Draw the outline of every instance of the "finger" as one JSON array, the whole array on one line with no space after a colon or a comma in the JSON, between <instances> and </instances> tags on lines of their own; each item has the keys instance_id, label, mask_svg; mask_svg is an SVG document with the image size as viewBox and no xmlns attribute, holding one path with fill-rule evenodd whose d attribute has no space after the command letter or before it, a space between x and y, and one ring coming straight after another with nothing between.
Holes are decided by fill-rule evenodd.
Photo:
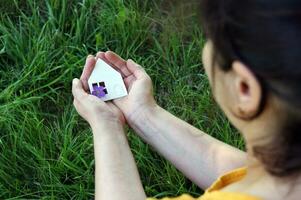
<instances>
[{"instance_id":1,"label":"finger","mask_svg":"<svg viewBox=\"0 0 301 200\"><path fill-rule=\"evenodd\" d=\"M75 106L76 111L78 111L79 106L79 102L75 99L73 101L74 108Z\"/></svg>"},{"instance_id":2,"label":"finger","mask_svg":"<svg viewBox=\"0 0 301 200\"><path fill-rule=\"evenodd\" d=\"M82 99L88 95L84 90L83 85L82 87L82 83L79 79L75 78L74 80L73 78L72 87L72 93L75 99L79 101L84 100Z\"/></svg>"},{"instance_id":3,"label":"finger","mask_svg":"<svg viewBox=\"0 0 301 200\"><path fill-rule=\"evenodd\" d=\"M101 52L101 51L97 53L96 57L101 59L114 68L123 75L121 71L117 68L114 66L115 65L111 63L105 56L105 52Z\"/></svg>"},{"instance_id":4,"label":"finger","mask_svg":"<svg viewBox=\"0 0 301 200\"><path fill-rule=\"evenodd\" d=\"M121 74L123 78L126 77L120 69L118 68L113 64L105 57L105 53L103 52L98 52L96 57L101 59L111 66Z\"/></svg>"},{"instance_id":5,"label":"finger","mask_svg":"<svg viewBox=\"0 0 301 200\"><path fill-rule=\"evenodd\" d=\"M106 63L111 64L107 59L106 60L105 53L101 51L96 54L96 58L99 58L106 62Z\"/></svg>"},{"instance_id":6,"label":"finger","mask_svg":"<svg viewBox=\"0 0 301 200\"><path fill-rule=\"evenodd\" d=\"M142 67L133 61L134 60L128 59L127 62L127 67L130 72L138 79L140 79L144 78L148 76Z\"/></svg>"},{"instance_id":7,"label":"finger","mask_svg":"<svg viewBox=\"0 0 301 200\"><path fill-rule=\"evenodd\" d=\"M96 57L101 59L111 66L119 72L122 76L122 77L126 77L125 76L122 72L121 70L116 67L115 66L115 65L110 62L105 56L105 53L103 52L98 52L96 56Z\"/></svg>"},{"instance_id":8,"label":"finger","mask_svg":"<svg viewBox=\"0 0 301 200\"><path fill-rule=\"evenodd\" d=\"M126 87L128 90L128 92L131 88L130 87L132 84L136 79L137 78L133 75L131 75L129 76L124 79L124 84L125 82Z\"/></svg>"},{"instance_id":9,"label":"finger","mask_svg":"<svg viewBox=\"0 0 301 200\"><path fill-rule=\"evenodd\" d=\"M128 69L126 63L126 61L120 57L120 56L115 53L111 51L108 51L104 54L106 59L111 63L118 69L122 72L123 76L126 77L130 75L131 75L131 73Z\"/></svg>"},{"instance_id":10,"label":"finger","mask_svg":"<svg viewBox=\"0 0 301 200\"><path fill-rule=\"evenodd\" d=\"M94 57L93 55L89 55L86 59L85 65L81 76L80 79L82 81L83 87L87 92L89 88L88 83L88 79L90 76L94 68L96 62Z\"/></svg>"}]
</instances>

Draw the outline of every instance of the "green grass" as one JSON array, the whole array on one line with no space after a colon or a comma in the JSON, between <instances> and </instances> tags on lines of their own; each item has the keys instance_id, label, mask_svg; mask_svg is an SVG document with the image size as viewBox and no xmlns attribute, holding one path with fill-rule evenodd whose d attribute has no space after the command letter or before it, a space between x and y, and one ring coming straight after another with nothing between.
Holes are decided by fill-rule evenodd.
<instances>
[{"instance_id":1,"label":"green grass","mask_svg":"<svg viewBox=\"0 0 301 200\"><path fill-rule=\"evenodd\" d=\"M201 52L204 41L196 15L191 9L195 5L168 5L162 0L46 0L11 1L0 0L0 199L92 199L94 192L94 167L92 137L88 124L79 117L72 105L71 80L80 76L85 58L88 54L93 54L100 50L113 50L125 58L132 58L142 65L151 76L154 84L156 99L161 106L183 119L214 136L230 144L243 148L242 141L213 102L206 77L201 64ZM166 161L154 152L128 129L129 138L147 195L157 197L178 195L182 193L197 195L202 192Z\"/></svg>"}]
</instances>

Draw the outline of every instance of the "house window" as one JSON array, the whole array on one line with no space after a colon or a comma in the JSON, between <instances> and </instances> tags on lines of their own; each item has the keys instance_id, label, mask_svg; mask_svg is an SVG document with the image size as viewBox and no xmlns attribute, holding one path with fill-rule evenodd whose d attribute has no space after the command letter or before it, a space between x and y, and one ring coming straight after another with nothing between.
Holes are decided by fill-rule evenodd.
<instances>
[{"instance_id":1,"label":"house window","mask_svg":"<svg viewBox=\"0 0 301 200\"><path fill-rule=\"evenodd\" d=\"M106 96L104 95L108 94L105 84L105 82L101 82L97 83L93 83L92 86L93 88L92 95L96 96L100 98Z\"/></svg>"}]
</instances>

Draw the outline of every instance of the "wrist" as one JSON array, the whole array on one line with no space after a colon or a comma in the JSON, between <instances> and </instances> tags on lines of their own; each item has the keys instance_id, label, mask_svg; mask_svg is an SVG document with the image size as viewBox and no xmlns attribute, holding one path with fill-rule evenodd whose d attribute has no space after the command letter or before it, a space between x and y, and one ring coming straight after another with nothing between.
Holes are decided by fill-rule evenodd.
<instances>
[{"instance_id":1,"label":"wrist","mask_svg":"<svg viewBox=\"0 0 301 200\"><path fill-rule=\"evenodd\" d=\"M115 119L105 120L96 120L91 123L90 124L91 127L93 132L93 135L98 134L96 135L101 135L109 132L109 134L113 134L110 132L117 132L121 130L123 130L123 126L119 119L115 118L117 119L113 118Z\"/></svg>"},{"instance_id":2,"label":"wrist","mask_svg":"<svg viewBox=\"0 0 301 200\"><path fill-rule=\"evenodd\" d=\"M112 126L114 127L119 124L119 125L123 126L124 122L123 124L122 120L113 114L109 113L105 113L101 112L103 113L98 113L94 115L91 115L91 118L88 120L87 120L91 127L105 127L109 126L108 128L112 127Z\"/></svg>"},{"instance_id":3,"label":"wrist","mask_svg":"<svg viewBox=\"0 0 301 200\"><path fill-rule=\"evenodd\" d=\"M126 117L126 118L128 125L132 127L132 128L135 127L139 126L140 123L145 122L145 120L149 120L149 119L154 117L159 111L160 113L162 109L159 105L155 104L154 105L148 106L141 106L133 112Z\"/></svg>"},{"instance_id":4,"label":"wrist","mask_svg":"<svg viewBox=\"0 0 301 200\"><path fill-rule=\"evenodd\" d=\"M127 137L124 131L124 128L122 124L114 122L115 121L110 121L107 123L95 124L91 126L93 135L93 139L94 147L95 154L98 154L95 152L99 152L99 150L104 148L108 148L108 146L116 145L120 146L123 145L127 145Z\"/></svg>"}]
</instances>

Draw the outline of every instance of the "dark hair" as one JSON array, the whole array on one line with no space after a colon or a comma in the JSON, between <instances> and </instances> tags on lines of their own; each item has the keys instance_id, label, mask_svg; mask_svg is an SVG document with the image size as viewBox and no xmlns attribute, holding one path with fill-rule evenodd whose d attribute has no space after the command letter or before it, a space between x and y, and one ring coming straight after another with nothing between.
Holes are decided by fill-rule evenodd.
<instances>
[{"instance_id":1,"label":"dark hair","mask_svg":"<svg viewBox=\"0 0 301 200\"><path fill-rule=\"evenodd\" d=\"M212 42L214 47L214 59L224 71L230 70L234 60L239 60L245 64L255 74L264 90L264 96L271 94L275 96L287 105L287 109L285 111L288 116L274 141L266 146L257 146L253 148L256 157L262 161L268 171L275 176L287 176L300 171L301 167L301 0L205 0L201 0L201 15L203 28L206 35Z\"/></svg>"}]
</instances>

